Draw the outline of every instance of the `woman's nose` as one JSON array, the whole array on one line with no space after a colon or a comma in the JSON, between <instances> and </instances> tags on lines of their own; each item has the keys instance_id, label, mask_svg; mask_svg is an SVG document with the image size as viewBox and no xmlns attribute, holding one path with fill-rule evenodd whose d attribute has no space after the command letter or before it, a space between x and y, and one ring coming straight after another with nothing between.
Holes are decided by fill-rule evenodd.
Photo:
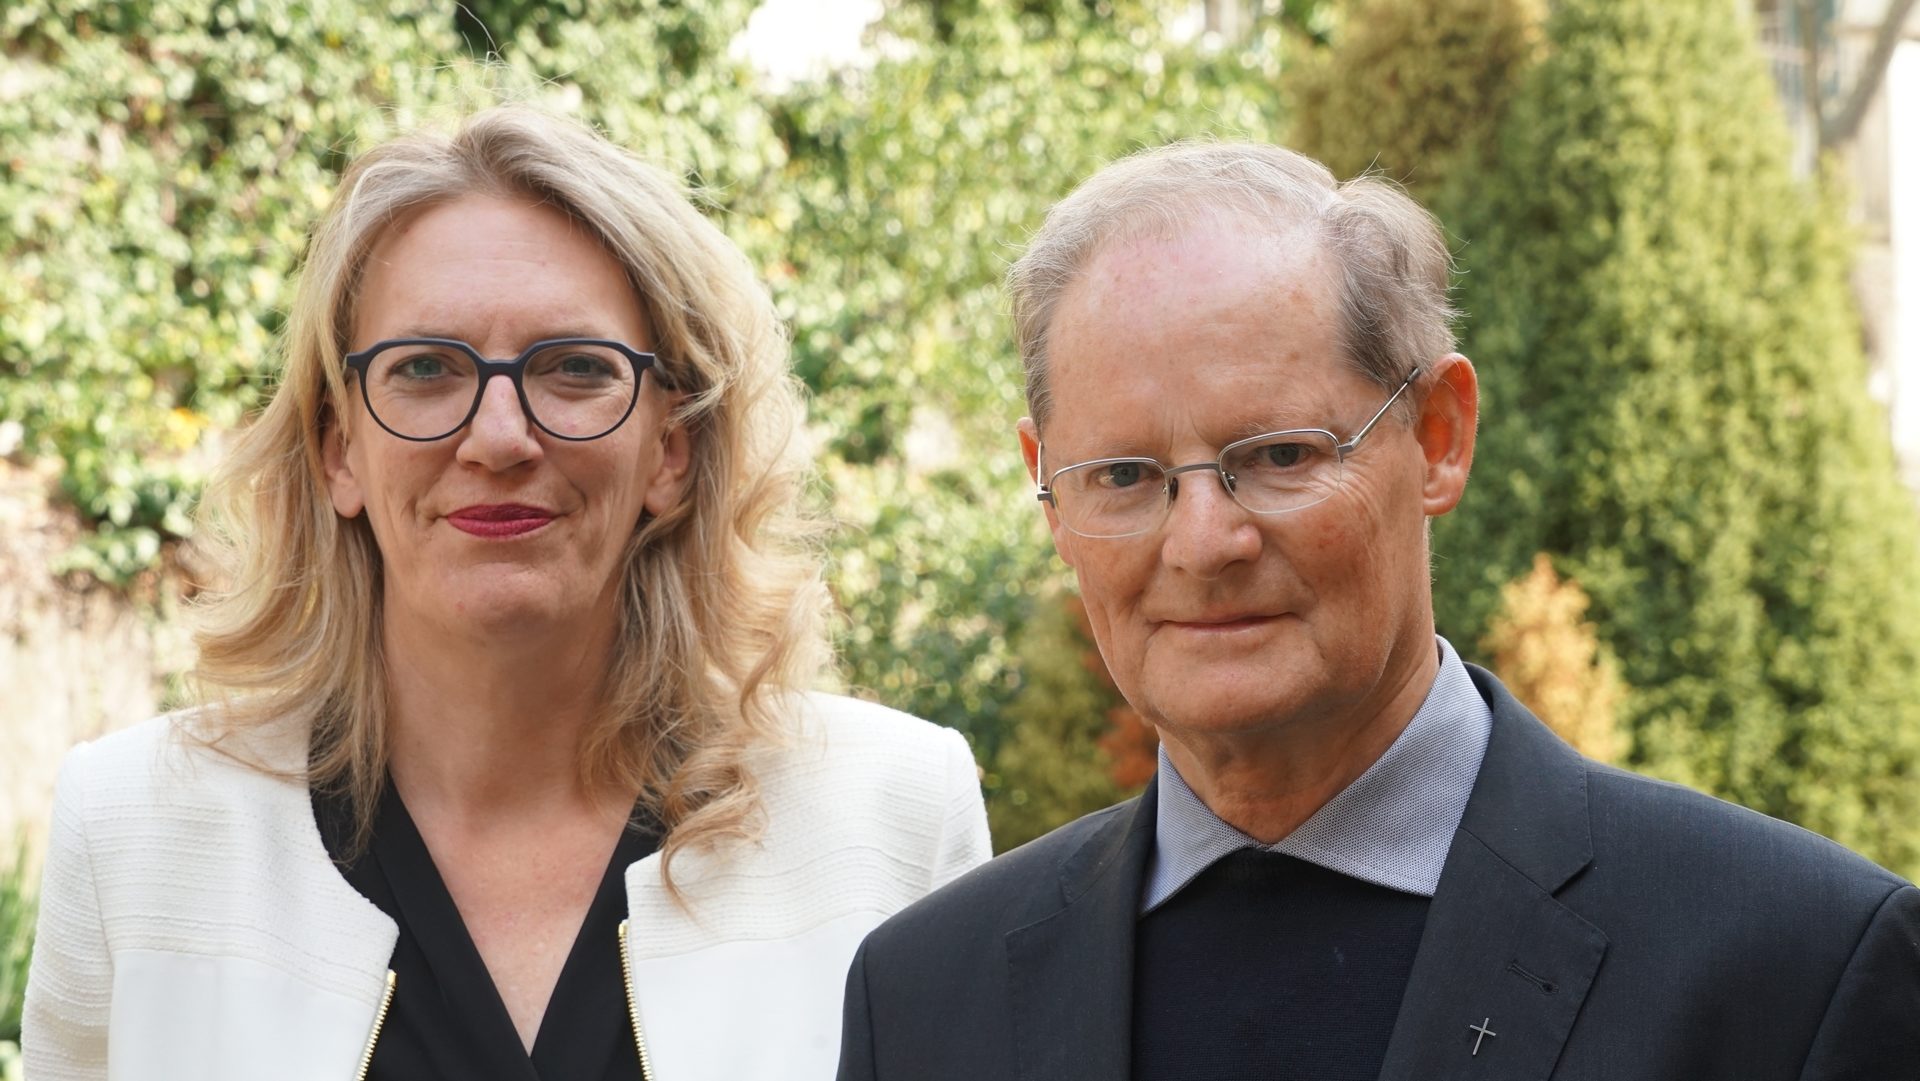
<instances>
[{"instance_id":1,"label":"woman's nose","mask_svg":"<svg viewBox=\"0 0 1920 1081\"><path fill-rule=\"evenodd\" d=\"M459 458L496 470L508 468L537 455L539 446L531 419L527 416L511 379L497 374L488 378L482 389L478 408L460 440Z\"/></svg>"}]
</instances>

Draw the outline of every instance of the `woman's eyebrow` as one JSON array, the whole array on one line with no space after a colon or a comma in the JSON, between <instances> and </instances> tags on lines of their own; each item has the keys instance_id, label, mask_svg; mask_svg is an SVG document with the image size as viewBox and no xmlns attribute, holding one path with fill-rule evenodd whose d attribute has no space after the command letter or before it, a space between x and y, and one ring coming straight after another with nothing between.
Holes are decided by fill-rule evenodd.
<instances>
[{"instance_id":1,"label":"woman's eyebrow","mask_svg":"<svg viewBox=\"0 0 1920 1081\"><path fill-rule=\"evenodd\" d=\"M519 349L523 350L534 342L562 339L607 339L608 335L603 332L595 332L573 324L548 328L519 344ZM406 327L389 337L393 339L428 338L458 341L468 344L478 351L478 347L460 334L442 327L420 324Z\"/></svg>"}]
</instances>

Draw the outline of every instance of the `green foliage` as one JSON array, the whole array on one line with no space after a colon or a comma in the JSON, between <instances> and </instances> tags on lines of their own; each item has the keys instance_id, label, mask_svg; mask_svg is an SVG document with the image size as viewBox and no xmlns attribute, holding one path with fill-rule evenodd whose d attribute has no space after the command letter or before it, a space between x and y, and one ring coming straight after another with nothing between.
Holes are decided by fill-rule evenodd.
<instances>
[{"instance_id":1,"label":"green foliage","mask_svg":"<svg viewBox=\"0 0 1920 1081\"><path fill-rule=\"evenodd\" d=\"M352 153L398 130L504 94L566 109L700 183L719 220L760 266L793 330L796 369L814 393L820 468L845 531L834 543L832 582L843 609L844 672L854 687L967 732L984 761L997 761L1024 670L1012 645L1041 591L1057 577L1011 437L1023 386L998 287L1005 265L1052 202L1105 161L1146 144L1202 134L1271 137L1280 32L1271 26L1223 52L1166 43L1164 21L1179 5L1000 0L895 5L874 32L880 57L871 68L777 93L758 85L732 46L755 0L467 0L462 6L403 0L373 8L347 0L18 0L0 13L0 255L17 272L0 279L0 417L24 426L27 455L59 458L67 495L96 527L67 567L126 583L190 529L189 512L221 434L261 402L272 381L273 347L303 239ZM1289 18L1310 18L1317 3L1291 0Z\"/></svg>"},{"instance_id":2,"label":"green foliage","mask_svg":"<svg viewBox=\"0 0 1920 1081\"><path fill-rule=\"evenodd\" d=\"M1310 54L1305 62L1290 67L1283 85L1294 101L1290 145L1322 161L1342 179L1376 169L1423 196L1436 190L1455 172L1474 173L1487 164L1500 119L1524 72L1537 57L1545 14L1545 0L1354 0L1346 5L1330 47Z\"/></svg>"},{"instance_id":3,"label":"green foliage","mask_svg":"<svg viewBox=\"0 0 1920 1081\"><path fill-rule=\"evenodd\" d=\"M1020 687L1023 661L1014 641L1033 604L1032 595L1051 575L1044 549L1023 517L1014 480L1003 471L983 468L981 477L956 468L920 475L896 462L865 466L829 461L827 478L834 490L837 518L845 529L836 540L831 580L842 618L842 674L853 687L886 703L968 734L981 761L992 761L1009 725L1004 708Z\"/></svg>"},{"instance_id":4,"label":"green foliage","mask_svg":"<svg viewBox=\"0 0 1920 1081\"><path fill-rule=\"evenodd\" d=\"M1492 669L1509 691L1569 744L1588 757L1611 764L1622 757L1617 713L1627 690L1615 662L1600 645L1595 627L1582 619L1591 601L1576 581L1561 579L1553 570L1550 558L1543 553L1536 556L1533 570L1501 589L1501 603L1480 646Z\"/></svg>"},{"instance_id":5,"label":"green foliage","mask_svg":"<svg viewBox=\"0 0 1920 1081\"><path fill-rule=\"evenodd\" d=\"M163 539L184 535L205 462L191 452L207 426L231 426L260 399L290 270L347 148L390 129L387 109L408 105L413 70L446 54L452 40L437 5L394 3L380 13L346 1L287 5L228 0L17 0L0 17L0 248L10 272L0 278L0 417L23 425L29 453L61 457L64 492L99 530L75 564L113 581L152 565Z\"/></svg>"},{"instance_id":6,"label":"green foliage","mask_svg":"<svg viewBox=\"0 0 1920 1081\"><path fill-rule=\"evenodd\" d=\"M1455 189L1442 216L1467 240L1460 297L1483 380L1483 423L1476 471L1464 504L1435 528L1437 612L1456 645L1480 641L1502 582L1519 577L1539 551L1591 595L1589 615L1632 689L1624 712L1637 764L1819 830L1910 874L1920 866L1920 708L1912 683L1920 665L1920 522L1895 479L1883 418L1866 395L1864 365L1848 291L1849 242L1836 205L1792 179L1785 133L1748 28L1729 3L1670 4L1654 0L1561 0L1548 26L1553 52L1528 78L1501 129L1499 168Z\"/></svg>"},{"instance_id":7,"label":"green foliage","mask_svg":"<svg viewBox=\"0 0 1920 1081\"><path fill-rule=\"evenodd\" d=\"M18 1041L21 1028L21 1015L36 917L36 909L28 882L27 846L23 838L15 847L11 864L0 872L0 1072L6 1069L5 1043Z\"/></svg>"},{"instance_id":8,"label":"green foliage","mask_svg":"<svg viewBox=\"0 0 1920 1081\"><path fill-rule=\"evenodd\" d=\"M798 87L777 104L775 123L787 148L787 167L735 232L761 259L792 328L796 369L809 385L837 512L852 528L839 546L835 584L849 627L845 656L849 680L890 703L967 731L982 762L999 763L1013 723L1005 705L1022 685L1025 665L1013 643L1038 591L1058 576L1015 447L1011 425L1024 412L1023 379L999 285L1006 266L1051 205L1106 161L1145 145L1207 133L1270 138L1278 40L1269 33L1223 55L1166 45L1143 7L1109 17L1066 3L1042 18L1020 3L980 0L938 27L920 5L898 7L875 31L886 46L873 68Z\"/></svg>"},{"instance_id":9,"label":"green foliage","mask_svg":"<svg viewBox=\"0 0 1920 1081\"><path fill-rule=\"evenodd\" d=\"M1111 778L1111 759L1100 743L1110 728L1109 713L1117 704L1117 694L1092 665L1098 661L1080 625L1078 606L1055 594L1044 598L1016 640L1016 651L1026 665L1022 689L1006 710L1011 723L1006 738L991 761L988 782L993 794L988 807L995 850L1002 853L1073 819L1116 802L1126 795Z\"/></svg>"}]
</instances>

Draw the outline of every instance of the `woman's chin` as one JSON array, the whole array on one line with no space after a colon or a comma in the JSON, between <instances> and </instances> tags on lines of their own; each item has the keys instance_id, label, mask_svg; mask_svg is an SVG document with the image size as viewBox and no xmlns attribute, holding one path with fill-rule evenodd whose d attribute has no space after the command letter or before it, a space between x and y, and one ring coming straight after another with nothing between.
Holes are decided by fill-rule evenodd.
<instances>
[{"instance_id":1,"label":"woman's chin","mask_svg":"<svg viewBox=\"0 0 1920 1081\"><path fill-rule=\"evenodd\" d=\"M584 589L524 575L500 576L488 575L451 585L440 598L418 598L418 605L405 605L395 613L404 624L436 624L466 638L518 639L549 634L563 634L609 616L599 606L581 603L589 593ZM421 618L408 619L408 607Z\"/></svg>"}]
</instances>

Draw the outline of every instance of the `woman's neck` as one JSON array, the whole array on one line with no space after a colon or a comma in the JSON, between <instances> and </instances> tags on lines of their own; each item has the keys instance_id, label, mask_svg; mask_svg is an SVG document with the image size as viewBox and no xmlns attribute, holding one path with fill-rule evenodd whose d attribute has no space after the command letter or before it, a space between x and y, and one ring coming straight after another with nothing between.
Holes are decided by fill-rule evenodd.
<instances>
[{"instance_id":1,"label":"woman's neck","mask_svg":"<svg viewBox=\"0 0 1920 1081\"><path fill-rule=\"evenodd\" d=\"M586 792L580 770L582 746L601 706L615 633L612 618L559 627L517 628L497 634L457 633L389 613L383 625L388 688L390 772L408 805L431 804L462 818L545 813L619 798Z\"/></svg>"}]
</instances>

